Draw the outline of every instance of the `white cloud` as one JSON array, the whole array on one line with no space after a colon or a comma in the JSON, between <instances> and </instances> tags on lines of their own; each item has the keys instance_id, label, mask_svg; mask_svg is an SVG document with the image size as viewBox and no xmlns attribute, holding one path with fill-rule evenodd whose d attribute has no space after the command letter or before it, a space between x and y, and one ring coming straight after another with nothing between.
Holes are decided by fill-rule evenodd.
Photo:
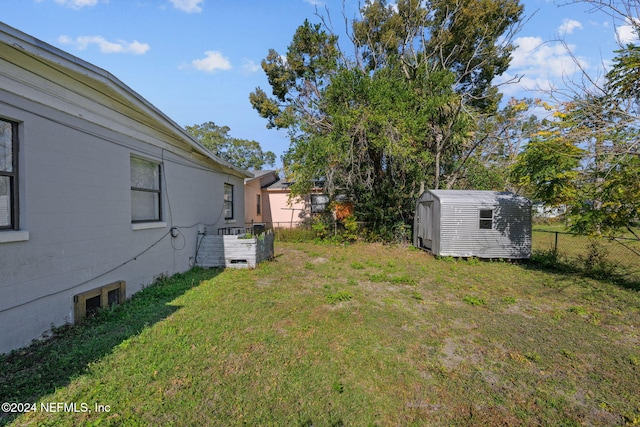
<instances>
[{"instance_id":1,"label":"white cloud","mask_svg":"<svg viewBox=\"0 0 640 427\"><path fill-rule=\"evenodd\" d=\"M243 63L243 64L242 68L245 74L249 74L254 73L260 70L261 69L261 65L252 60L245 59Z\"/></svg>"},{"instance_id":2,"label":"white cloud","mask_svg":"<svg viewBox=\"0 0 640 427\"><path fill-rule=\"evenodd\" d=\"M55 0L55 2L61 5L72 8L77 9L79 9L83 7L91 6L95 6L98 2L98 0Z\"/></svg>"},{"instance_id":3,"label":"white cloud","mask_svg":"<svg viewBox=\"0 0 640 427\"><path fill-rule=\"evenodd\" d=\"M306 2L314 6L324 6L325 4L323 1L319 0L303 0Z\"/></svg>"},{"instance_id":4,"label":"white cloud","mask_svg":"<svg viewBox=\"0 0 640 427\"><path fill-rule=\"evenodd\" d=\"M209 51L205 52L205 58L193 60L191 64L195 69L209 73L212 73L218 70L230 70L232 66L229 60L223 56L220 52L216 51Z\"/></svg>"},{"instance_id":5,"label":"white cloud","mask_svg":"<svg viewBox=\"0 0 640 427\"><path fill-rule=\"evenodd\" d=\"M574 70L573 62L567 49L571 50L574 46L557 43L544 43L540 37L520 37L515 40L515 44L518 46L514 52L511 64L511 68L535 70L537 74L545 74L551 76L561 76L565 74L568 68Z\"/></svg>"},{"instance_id":6,"label":"white cloud","mask_svg":"<svg viewBox=\"0 0 640 427\"><path fill-rule=\"evenodd\" d=\"M58 40L61 44L72 45L77 49L81 50L85 50L92 45L96 45L102 53L128 53L137 55L141 55L147 52L151 48L148 44L135 41L131 42L127 42L123 40L118 40L115 42L107 41L103 36L80 36L74 39L68 36L64 35L58 38Z\"/></svg>"},{"instance_id":7,"label":"white cloud","mask_svg":"<svg viewBox=\"0 0 640 427\"><path fill-rule=\"evenodd\" d=\"M497 80L497 83L505 82L517 75L521 76L518 84L501 86L502 92L508 95L524 90L529 91L546 90L563 85L563 79L572 80L581 68L586 69L589 65L585 59L577 57L572 57L572 52L575 46L561 43L544 43L540 37L521 37L514 40L517 47L513 54L509 70Z\"/></svg>"},{"instance_id":8,"label":"white cloud","mask_svg":"<svg viewBox=\"0 0 640 427\"><path fill-rule=\"evenodd\" d=\"M616 28L616 36L617 40L620 44L625 45L631 43L638 42L640 39L636 30L636 29L629 19L627 19L627 24L620 26ZM638 25L638 21L634 24Z\"/></svg>"},{"instance_id":9,"label":"white cloud","mask_svg":"<svg viewBox=\"0 0 640 427\"><path fill-rule=\"evenodd\" d=\"M396 13L398 13L399 10L398 5L396 0L395 2L391 2L386 4L387 9L388 8L390 8ZM365 1L366 5L370 5L374 3L375 0L367 0ZM311 1L309 0L304 0L307 1ZM310 0L312 1L314 0Z\"/></svg>"},{"instance_id":10,"label":"white cloud","mask_svg":"<svg viewBox=\"0 0 640 427\"><path fill-rule=\"evenodd\" d=\"M204 4L204 0L170 0L174 7L182 11L189 13L200 13L202 10L202 5Z\"/></svg>"},{"instance_id":11,"label":"white cloud","mask_svg":"<svg viewBox=\"0 0 640 427\"><path fill-rule=\"evenodd\" d=\"M559 34L562 35L571 34L577 29L582 29L583 25L578 21L571 19L564 19L562 24L561 25L558 29Z\"/></svg>"}]
</instances>

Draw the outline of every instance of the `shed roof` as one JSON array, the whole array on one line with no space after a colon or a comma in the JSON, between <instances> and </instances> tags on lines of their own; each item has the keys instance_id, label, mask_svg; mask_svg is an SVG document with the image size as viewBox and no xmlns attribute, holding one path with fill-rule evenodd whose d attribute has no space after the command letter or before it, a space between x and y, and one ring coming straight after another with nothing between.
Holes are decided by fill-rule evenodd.
<instances>
[{"instance_id":1,"label":"shed roof","mask_svg":"<svg viewBox=\"0 0 640 427\"><path fill-rule=\"evenodd\" d=\"M484 190L427 190L427 192L433 194L433 196L442 202L448 201L474 203L491 203L504 202L508 201L514 203L524 205L530 205L531 203L528 199L511 192L503 192Z\"/></svg>"}]
</instances>

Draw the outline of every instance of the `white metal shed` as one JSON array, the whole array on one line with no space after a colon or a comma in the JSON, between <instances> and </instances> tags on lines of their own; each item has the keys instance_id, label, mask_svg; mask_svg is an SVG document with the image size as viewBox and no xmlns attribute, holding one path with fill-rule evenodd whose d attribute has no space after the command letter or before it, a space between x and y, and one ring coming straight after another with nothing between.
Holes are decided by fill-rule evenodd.
<instances>
[{"instance_id":1,"label":"white metal shed","mask_svg":"<svg viewBox=\"0 0 640 427\"><path fill-rule=\"evenodd\" d=\"M421 195L416 204L414 223L414 245L441 256L517 259L528 259L531 255L531 203L528 199L509 192L503 192L472 190L428 190Z\"/></svg>"}]
</instances>

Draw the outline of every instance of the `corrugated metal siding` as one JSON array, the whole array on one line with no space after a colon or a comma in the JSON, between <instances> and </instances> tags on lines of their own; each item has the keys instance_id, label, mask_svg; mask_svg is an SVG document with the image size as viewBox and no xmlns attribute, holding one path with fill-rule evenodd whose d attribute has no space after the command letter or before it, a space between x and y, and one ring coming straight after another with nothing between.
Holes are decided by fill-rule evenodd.
<instances>
[{"instance_id":1,"label":"corrugated metal siding","mask_svg":"<svg viewBox=\"0 0 640 427\"><path fill-rule=\"evenodd\" d=\"M471 203L457 200L455 201L442 201L440 216L439 255L464 257L473 256L484 258L530 258L531 238L531 222L530 207L516 204L503 203L499 206L491 203ZM489 230L479 228L479 209L494 209L493 229Z\"/></svg>"}]
</instances>

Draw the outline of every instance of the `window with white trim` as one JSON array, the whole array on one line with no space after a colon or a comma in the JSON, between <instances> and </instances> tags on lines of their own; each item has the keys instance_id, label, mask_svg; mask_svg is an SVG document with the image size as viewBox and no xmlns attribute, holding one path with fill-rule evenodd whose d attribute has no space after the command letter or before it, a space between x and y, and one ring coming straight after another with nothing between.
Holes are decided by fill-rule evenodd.
<instances>
[{"instance_id":1,"label":"window with white trim","mask_svg":"<svg viewBox=\"0 0 640 427\"><path fill-rule=\"evenodd\" d=\"M155 162L132 156L130 159L131 169L131 201L132 223L149 222L156 222L161 221L162 217L161 176L161 165Z\"/></svg>"},{"instance_id":2,"label":"window with white trim","mask_svg":"<svg viewBox=\"0 0 640 427\"><path fill-rule=\"evenodd\" d=\"M19 229L18 198L18 173L17 169L18 165L18 123L0 119L0 230L15 230Z\"/></svg>"},{"instance_id":3,"label":"window with white trim","mask_svg":"<svg viewBox=\"0 0 640 427\"><path fill-rule=\"evenodd\" d=\"M257 194L259 195L256 195L256 213L257 215L261 215L261 195Z\"/></svg>"},{"instance_id":4,"label":"window with white trim","mask_svg":"<svg viewBox=\"0 0 640 427\"><path fill-rule=\"evenodd\" d=\"M224 215L226 220L233 219L234 217L233 193L234 186L232 184L224 183L224 203L223 207L224 211Z\"/></svg>"},{"instance_id":5,"label":"window with white trim","mask_svg":"<svg viewBox=\"0 0 640 427\"><path fill-rule=\"evenodd\" d=\"M493 209L480 209L479 212L479 228L482 229L492 229L493 219Z\"/></svg>"}]
</instances>

